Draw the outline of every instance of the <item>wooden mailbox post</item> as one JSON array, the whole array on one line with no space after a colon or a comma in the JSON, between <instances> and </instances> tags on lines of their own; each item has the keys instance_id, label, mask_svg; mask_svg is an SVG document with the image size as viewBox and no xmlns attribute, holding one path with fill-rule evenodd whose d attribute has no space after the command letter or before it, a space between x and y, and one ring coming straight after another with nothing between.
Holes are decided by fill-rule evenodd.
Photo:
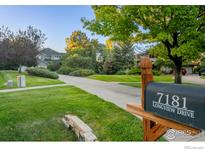
<instances>
[{"instance_id":1,"label":"wooden mailbox post","mask_svg":"<svg viewBox=\"0 0 205 154\"><path fill-rule=\"evenodd\" d=\"M151 113L144 111L145 91L144 93L147 84L153 81L152 67L152 63L148 57L143 57L141 60L140 67L141 65L141 78L142 84L141 88L142 90L141 101L141 105L136 105L136 103L133 103L127 104L127 110L132 113L143 117L144 140L145 141L154 141L158 139L160 137L165 134L168 129L173 129L187 131L192 135L195 135L199 133L201 131L200 130L183 124L157 116Z\"/></svg>"}]
</instances>

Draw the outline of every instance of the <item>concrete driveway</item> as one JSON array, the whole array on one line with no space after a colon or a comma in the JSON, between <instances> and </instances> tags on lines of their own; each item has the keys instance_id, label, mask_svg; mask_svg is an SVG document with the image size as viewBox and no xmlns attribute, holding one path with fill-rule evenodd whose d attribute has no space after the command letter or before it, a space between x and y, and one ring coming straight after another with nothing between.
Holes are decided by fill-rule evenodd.
<instances>
[{"instance_id":1,"label":"concrete driveway","mask_svg":"<svg viewBox=\"0 0 205 154\"><path fill-rule=\"evenodd\" d=\"M205 86L205 79L203 79L197 74L192 74L194 75L190 75L182 76L182 81L185 82L192 83L196 84L203 85Z\"/></svg>"},{"instance_id":2,"label":"concrete driveway","mask_svg":"<svg viewBox=\"0 0 205 154\"><path fill-rule=\"evenodd\" d=\"M59 79L70 85L72 85L84 90L101 98L105 100L113 103L122 108L126 110L126 104L129 103L140 103L141 92L141 88L136 88L124 85L120 85L119 83L111 82L107 82L95 80L79 77L75 77L64 75L59 75ZM204 132L198 135L194 136L190 136L183 133L183 132L171 129L163 136L169 141L205 141L205 134Z\"/></svg>"}]
</instances>

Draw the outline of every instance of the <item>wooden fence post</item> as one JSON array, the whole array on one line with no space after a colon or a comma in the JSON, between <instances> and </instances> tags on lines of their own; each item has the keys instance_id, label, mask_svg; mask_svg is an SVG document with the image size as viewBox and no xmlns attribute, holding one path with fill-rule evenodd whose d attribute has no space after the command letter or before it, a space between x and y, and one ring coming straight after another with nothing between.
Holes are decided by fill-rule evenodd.
<instances>
[{"instance_id":1,"label":"wooden fence post","mask_svg":"<svg viewBox=\"0 0 205 154\"><path fill-rule=\"evenodd\" d=\"M148 83L153 81L152 67L152 63L150 59L148 57L144 57L142 58L141 59L140 65L141 69L141 103L143 110L144 108L144 99L145 95L144 97L145 88ZM155 122L148 120L144 118L143 119L144 135L144 141L148 141L149 139L149 133L151 128L155 126Z\"/></svg>"},{"instance_id":2,"label":"wooden fence post","mask_svg":"<svg viewBox=\"0 0 205 154\"><path fill-rule=\"evenodd\" d=\"M140 65L141 69L141 88L142 92L141 97L142 108L144 109L144 94L145 88L148 83L153 81L152 67L152 63L150 59L148 57L144 57L142 58L141 59Z\"/></svg>"}]
</instances>

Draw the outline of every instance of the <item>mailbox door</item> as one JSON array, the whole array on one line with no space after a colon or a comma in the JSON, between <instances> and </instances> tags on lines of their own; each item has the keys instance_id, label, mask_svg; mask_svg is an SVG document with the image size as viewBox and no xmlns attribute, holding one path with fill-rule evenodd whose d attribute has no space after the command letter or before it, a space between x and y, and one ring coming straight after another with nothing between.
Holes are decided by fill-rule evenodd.
<instances>
[{"instance_id":1,"label":"mailbox door","mask_svg":"<svg viewBox=\"0 0 205 154\"><path fill-rule=\"evenodd\" d=\"M176 84L153 83L152 83L152 82L146 86L145 93L145 101L144 103L145 107L145 111L151 112L159 116L193 127L201 129L205 129L205 87L195 86L188 86Z\"/></svg>"}]
</instances>

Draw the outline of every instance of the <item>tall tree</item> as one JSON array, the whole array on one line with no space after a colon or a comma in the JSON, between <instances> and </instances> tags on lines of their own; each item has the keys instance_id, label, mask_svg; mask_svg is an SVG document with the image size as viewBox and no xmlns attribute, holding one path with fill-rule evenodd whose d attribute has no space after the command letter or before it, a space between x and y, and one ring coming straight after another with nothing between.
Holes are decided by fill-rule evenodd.
<instances>
[{"instance_id":1,"label":"tall tree","mask_svg":"<svg viewBox=\"0 0 205 154\"><path fill-rule=\"evenodd\" d=\"M14 33L11 31L10 31L8 27L3 26L1 27L0 28L0 69L8 69L11 67L9 66L14 66L14 62L12 60L12 53L10 52L12 47L11 46L12 43L11 43L14 37Z\"/></svg>"},{"instance_id":2,"label":"tall tree","mask_svg":"<svg viewBox=\"0 0 205 154\"><path fill-rule=\"evenodd\" d=\"M67 52L66 56L65 55L65 60L63 60L63 63L66 63L66 57L69 58L71 55L71 58L74 54L75 56L78 55L81 59L86 58L90 59L93 66L93 68L97 73L98 71L98 64L97 59L99 59L99 54L100 56L104 47L97 39L89 39L86 35L86 34L80 31L74 31L69 38L66 38L66 45L67 45L65 49ZM75 62L77 62L76 60Z\"/></svg>"},{"instance_id":3,"label":"tall tree","mask_svg":"<svg viewBox=\"0 0 205 154\"><path fill-rule=\"evenodd\" d=\"M84 23L84 27L98 34L111 37L112 39L119 40L125 40L131 38L135 42L142 42L146 43L153 42L158 42L157 48L160 50L154 50L158 55L169 58L175 65L175 83L181 83L181 76L180 72L182 67L183 62L194 59L196 59L205 48L205 11L204 6L92 6L95 14L95 19L90 21L83 18L82 21Z\"/></svg>"},{"instance_id":4,"label":"tall tree","mask_svg":"<svg viewBox=\"0 0 205 154\"><path fill-rule=\"evenodd\" d=\"M40 50L46 39L45 35L42 31L31 26L29 26L26 31L22 30L19 30L17 33L13 42L13 47L16 54L16 57L19 57L15 59L18 66L23 66L21 65L29 66L33 66L37 64L37 55L38 55ZM20 69L19 71L21 71Z\"/></svg>"},{"instance_id":5,"label":"tall tree","mask_svg":"<svg viewBox=\"0 0 205 154\"><path fill-rule=\"evenodd\" d=\"M8 28L2 27L0 30L0 46L1 46L0 50L0 54L3 53L4 57L3 56L3 60L1 56L0 57L2 59L1 64L1 66L6 68L7 69L17 68L18 67L23 65L28 66L35 66L37 62L37 61L36 57L43 45L46 39L45 34L41 32L41 30L34 28L30 25L27 29L27 30L20 30L16 33L11 32Z\"/></svg>"},{"instance_id":6,"label":"tall tree","mask_svg":"<svg viewBox=\"0 0 205 154\"><path fill-rule=\"evenodd\" d=\"M134 51L133 44L131 42L127 41L128 42L120 42L116 43L115 47L114 45L113 54L112 62L113 64L113 69L116 71L121 71L119 70L123 71L127 69L131 69L134 65Z\"/></svg>"},{"instance_id":7,"label":"tall tree","mask_svg":"<svg viewBox=\"0 0 205 154\"><path fill-rule=\"evenodd\" d=\"M86 35L86 34L80 31L73 31L70 37L65 39L66 41L66 46L65 50L68 52L82 49L88 48L90 44L89 41L89 40Z\"/></svg>"},{"instance_id":8,"label":"tall tree","mask_svg":"<svg viewBox=\"0 0 205 154\"><path fill-rule=\"evenodd\" d=\"M113 50L113 41L111 39L107 39L105 42L106 48L111 50L112 48Z\"/></svg>"}]
</instances>

